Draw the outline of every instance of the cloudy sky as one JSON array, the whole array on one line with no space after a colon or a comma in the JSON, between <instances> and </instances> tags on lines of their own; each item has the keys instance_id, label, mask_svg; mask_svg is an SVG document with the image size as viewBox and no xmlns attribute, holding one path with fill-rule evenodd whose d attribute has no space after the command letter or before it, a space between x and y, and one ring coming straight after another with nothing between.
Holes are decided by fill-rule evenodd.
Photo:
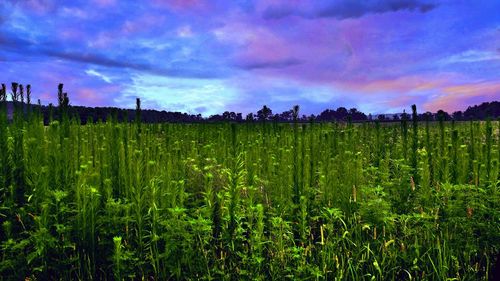
<instances>
[{"instance_id":1,"label":"cloudy sky","mask_svg":"<svg viewBox=\"0 0 500 281\"><path fill-rule=\"evenodd\" d=\"M57 84L63 82L73 105L134 107L136 97L141 97L144 107L209 115L225 111L254 112L266 104L277 113L299 104L303 113L319 113L326 108L355 107L367 113L400 112L415 102L421 111L443 109L450 112L464 109L469 105L500 99L500 1L433 0L336 0L332 1L274 0L231 0L130 0L0 0L0 79L2 83L18 82L32 85L34 98L40 98L44 104L56 101Z\"/></svg>"}]
</instances>

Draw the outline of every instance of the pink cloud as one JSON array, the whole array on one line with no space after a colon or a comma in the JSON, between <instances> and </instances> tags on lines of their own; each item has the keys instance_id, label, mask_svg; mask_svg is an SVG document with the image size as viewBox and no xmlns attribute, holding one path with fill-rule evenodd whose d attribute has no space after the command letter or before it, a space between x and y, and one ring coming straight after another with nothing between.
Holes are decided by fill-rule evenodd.
<instances>
[{"instance_id":1,"label":"pink cloud","mask_svg":"<svg viewBox=\"0 0 500 281\"><path fill-rule=\"evenodd\" d=\"M491 82L465 83L443 87L439 97L430 101L424 105L425 108L432 111L436 111L440 109L450 112L458 110L464 110L467 106L493 100L500 100L500 82L496 81Z\"/></svg>"},{"instance_id":2,"label":"pink cloud","mask_svg":"<svg viewBox=\"0 0 500 281\"><path fill-rule=\"evenodd\" d=\"M297 18L288 20L289 28L285 28L277 22L266 23L261 19L247 19L235 22L228 20L223 27L214 30L214 34L219 41L226 44L239 47L237 51L231 56L236 65L269 65L271 69L262 68L258 70L274 76L300 77L300 79L318 79L317 75L307 76L311 71L302 70L313 70L314 74L320 73L314 68L334 57L338 60L344 60L349 54L348 46L342 41L334 38L338 38L335 29L328 20L309 21ZM271 70L276 63L281 67L283 61L308 62L299 68L282 70ZM322 69L321 76L327 73Z\"/></svg>"},{"instance_id":3,"label":"pink cloud","mask_svg":"<svg viewBox=\"0 0 500 281\"><path fill-rule=\"evenodd\" d=\"M369 93L374 93L381 92L379 93L392 92L404 94L410 92L420 92L439 88L448 83L448 80L443 78L431 78L423 76L405 76L397 78L387 79L366 80L362 79L335 83L348 90L354 90Z\"/></svg>"},{"instance_id":4,"label":"pink cloud","mask_svg":"<svg viewBox=\"0 0 500 281\"><path fill-rule=\"evenodd\" d=\"M233 35L237 32L244 34L246 42L242 52L237 55L237 61L260 61L264 62L269 61L277 61L289 58L292 54L294 50L287 48L287 43L285 39L263 28L245 32L245 27L241 30L238 29L230 31Z\"/></svg>"},{"instance_id":5,"label":"pink cloud","mask_svg":"<svg viewBox=\"0 0 500 281\"><path fill-rule=\"evenodd\" d=\"M213 31L218 41L236 47L231 59L238 65L247 66L255 80L264 81L269 80L284 81L291 80L303 87L328 87L332 94L343 95L360 104L370 103L376 106L365 108L377 108L393 110L403 109L414 103L419 107L419 111L435 111L442 109L449 111L464 110L467 105L498 99L500 95L500 83L457 83L457 81L473 81L471 77L461 74L436 70L431 73L418 70L420 66L432 64L437 54L422 52L424 43L415 39L422 25L410 26L403 30L394 28L394 17L401 18L402 23L413 21L413 14L401 12L390 19L381 15L373 14L357 19L338 20L329 18L325 19L309 20L298 17L287 17L285 27L282 19L269 21L238 16L237 20L228 19L223 27ZM298 64L279 64L294 58ZM407 47L403 50L396 49L402 45ZM257 9L265 9L265 5Z\"/></svg>"},{"instance_id":6,"label":"pink cloud","mask_svg":"<svg viewBox=\"0 0 500 281\"><path fill-rule=\"evenodd\" d=\"M78 88L70 97L74 104L82 104L86 106L100 106L109 105L109 102L113 100L114 96L121 91L121 87L116 85L112 85L108 86L92 88Z\"/></svg>"},{"instance_id":7,"label":"pink cloud","mask_svg":"<svg viewBox=\"0 0 500 281\"><path fill-rule=\"evenodd\" d=\"M250 65L255 64L264 65L291 59L302 62L299 66L290 63L290 67L268 68L260 68L256 71L275 77L291 79L313 84L328 84L343 81L367 81L385 79L404 76L408 73L415 73L411 68L418 67L421 62L425 63L431 55L424 54L419 55L421 43L409 44L410 48L405 51L395 51L400 43L396 38L407 38L412 41L418 28L410 27L405 29L402 36L395 36L395 32L401 33L400 29L394 29L394 22L381 15L373 14L362 18L341 20L326 18L311 20L298 17L287 17L285 23L284 19L276 20L267 20L260 18L246 18L239 15L235 20L228 19L225 26L215 31L215 35L222 41L240 46L232 56L237 65ZM281 0L257 4L258 9L262 10L273 4L283 4ZM401 19L401 22L412 22L412 15L402 13L394 16ZM301 5L302 1L297 1L289 5ZM415 61L415 55L419 56L420 61Z\"/></svg>"},{"instance_id":8,"label":"pink cloud","mask_svg":"<svg viewBox=\"0 0 500 281\"><path fill-rule=\"evenodd\" d=\"M110 30L102 31L92 36L95 37L88 41L88 45L94 48L97 48L107 50L115 43L122 38L126 38L135 34L138 34L149 31L162 26L165 21L166 17L162 16L153 16L146 14L133 19L127 20L119 27L115 30ZM75 35L73 34L67 34L70 35Z\"/></svg>"}]
</instances>

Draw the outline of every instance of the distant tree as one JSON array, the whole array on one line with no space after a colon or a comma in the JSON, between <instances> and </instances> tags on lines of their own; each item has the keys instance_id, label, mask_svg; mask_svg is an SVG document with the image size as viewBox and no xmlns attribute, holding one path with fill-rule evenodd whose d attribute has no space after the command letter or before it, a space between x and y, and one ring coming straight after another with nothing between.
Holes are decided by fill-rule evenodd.
<instances>
[{"instance_id":1,"label":"distant tree","mask_svg":"<svg viewBox=\"0 0 500 281\"><path fill-rule=\"evenodd\" d=\"M245 120L248 121L254 121L254 117L253 113L248 113L246 116Z\"/></svg>"},{"instance_id":2,"label":"distant tree","mask_svg":"<svg viewBox=\"0 0 500 281\"><path fill-rule=\"evenodd\" d=\"M449 114L443 110L438 110L436 114L438 120L441 120L441 117L443 121L449 121L451 118Z\"/></svg>"},{"instance_id":3,"label":"distant tree","mask_svg":"<svg viewBox=\"0 0 500 281\"><path fill-rule=\"evenodd\" d=\"M236 113L232 111L231 113L230 111L230 120L235 121L236 119Z\"/></svg>"},{"instance_id":4,"label":"distant tree","mask_svg":"<svg viewBox=\"0 0 500 281\"><path fill-rule=\"evenodd\" d=\"M336 114L336 119L341 120L347 120L348 112L346 108L344 107L339 107L338 109L337 107Z\"/></svg>"},{"instance_id":5,"label":"distant tree","mask_svg":"<svg viewBox=\"0 0 500 281\"><path fill-rule=\"evenodd\" d=\"M331 121L335 119L335 111L330 109L327 109L325 110L319 114L317 119L320 121Z\"/></svg>"},{"instance_id":6,"label":"distant tree","mask_svg":"<svg viewBox=\"0 0 500 281\"><path fill-rule=\"evenodd\" d=\"M463 116L466 119L474 120L477 119L483 120L487 118L488 117L492 118L496 118L500 117L500 101L495 101L491 102L486 102L479 105L470 106L464 111Z\"/></svg>"},{"instance_id":7,"label":"distant tree","mask_svg":"<svg viewBox=\"0 0 500 281\"><path fill-rule=\"evenodd\" d=\"M289 110L282 112L280 115L279 119L282 121L288 121L292 120L292 110Z\"/></svg>"},{"instance_id":8,"label":"distant tree","mask_svg":"<svg viewBox=\"0 0 500 281\"><path fill-rule=\"evenodd\" d=\"M207 119L210 121L215 121L217 122L225 120L223 115L217 114L213 115L212 115Z\"/></svg>"},{"instance_id":9,"label":"distant tree","mask_svg":"<svg viewBox=\"0 0 500 281\"><path fill-rule=\"evenodd\" d=\"M272 110L265 105L264 105L262 109L257 112L257 116L258 120L263 121L269 120L272 115Z\"/></svg>"},{"instance_id":10,"label":"distant tree","mask_svg":"<svg viewBox=\"0 0 500 281\"><path fill-rule=\"evenodd\" d=\"M273 121L276 122L280 121L280 115L276 113L276 114L273 115L272 118Z\"/></svg>"},{"instance_id":11,"label":"distant tree","mask_svg":"<svg viewBox=\"0 0 500 281\"><path fill-rule=\"evenodd\" d=\"M363 113L359 111L355 108L351 108L348 113L351 118L352 121L359 121L366 120L367 118L367 116Z\"/></svg>"},{"instance_id":12,"label":"distant tree","mask_svg":"<svg viewBox=\"0 0 500 281\"><path fill-rule=\"evenodd\" d=\"M300 109L299 105L294 105L292 109L292 116L294 121L296 121L298 117Z\"/></svg>"},{"instance_id":13,"label":"distant tree","mask_svg":"<svg viewBox=\"0 0 500 281\"><path fill-rule=\"evenodd\" d=\"M394 114L392 118L392 120L397 121L401 120L400 119L399 114Z\"/></svg>"},{"instance_id":14,"label":"distant tree","mask_svg":"<svg viewBox=\"0 0 500 281\"><path fill-rule=\"evenodd\" d=\"M463 119L463 115L462 111L457 111L453 112L452 116L454 120L459 121Z\"/></svg>"},{"instance_id":15,"label":"distant tree","mask_svg":"<svg viewBox=\"0 0 500 281\"><path fill-rule=\"evenodd\" d=\"M432 121L433 119L433 114L430 112L428 111L424 113L419 115L419 120L425 120Z\"/></svg>"}]
</instances>

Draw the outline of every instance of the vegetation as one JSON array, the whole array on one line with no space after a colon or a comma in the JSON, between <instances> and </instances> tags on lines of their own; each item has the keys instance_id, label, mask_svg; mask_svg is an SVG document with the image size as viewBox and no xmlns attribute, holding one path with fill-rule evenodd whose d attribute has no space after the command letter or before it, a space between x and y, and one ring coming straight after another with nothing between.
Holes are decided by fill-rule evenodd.
<instances>
[{"instance_id":1,"label":"vegetation","mask_svg":"<svg viewBox=\"0 0 500 281\"><path fill-rule=\"evenodd\" d=\"M140 121L144 114L137 100L136 122L120 122L113 114L104 122L81 124L79 119L72 115L67 94L59 86L60 106L51 110L56 117L45 127L41 108L25 104L23 88L15 84L11 92L15 110L12 122L8 122L6 111L7 88L2 86L0 99L0 279L11 280L382 280L493 280L491 273L500 249L500 121L487 121L420 123L414 106L412 117L404 115L398 123L367 122L363 123L299 123L299 106L291 110L291 123L266 122L271 111L261 112L262 122L232 123L227 122L182 124L173 123L145 124Z\"/></svg>"},{"instance_id":2,"label":"vegetation","mask_svg":"<svg viewBox=\"0 0 500 281\"><path fill-rule=\"evenodd\" d=\"M281 113L277 113L273 114L270 108L264 105L262 109L258 110L256 114L250 113L245 117L240 113L226 111L221 114L212 115L206 118L202 117L201 114L192 114L177 112L160 111L148 109L142 110L142 114L140 120L145 123L162 123L166 122L187 123L200 123L207 122L211 123L224 121L239 122L267 121L278 122L294 122L293 110L287 110ZM363 122L376 120L380 122L398 122L409 116L405 113L399 114L380 114L375 117L370 114L366 115L355 108L347 109L343 107L339 107L335 110L331 109L327 109L316 116L313 114L308 116L304 114L295 118L298 122L307 123L311 120L322 122L338 121L359 123ZM417 115L419 121L438 121L442 119L445 121L460 121L483 120L490 118L500 118L500 102L495 101L493 102L487 102L467 108L464 112L460 111L453 112L451 115L442 110L438 110L436 113L426 112ZM111 107L95 107L73 106L68 109L68 114L77 117L83 125L90 120L96 122L99 120L105 121L109 118L113 117L120 122L130 122L137 119L137 113L132 109L122 109ZM52 104L45 106L41 105L39 100L39 104L30 106L34 110L40 110L43 116L45 125L48 125L51 119L60 119L59 112L55 111ZM9 116L12 116L13 108L13 104L9 101L7 104Z\"/></svg>"}]
</instances>

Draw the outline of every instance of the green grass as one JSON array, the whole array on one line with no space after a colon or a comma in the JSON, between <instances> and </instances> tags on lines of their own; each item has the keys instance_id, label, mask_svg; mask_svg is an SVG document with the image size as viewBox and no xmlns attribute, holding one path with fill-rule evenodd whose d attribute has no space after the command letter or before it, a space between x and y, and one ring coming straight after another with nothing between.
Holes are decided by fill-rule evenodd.
<instances>
[{"instance_id":1,"label":"green grass","mask_svg":"<svg viewBox=\"0 0 500 281\"><path fill-rule=\"evenodd\" d=\"M27 118L16 114L13 123L8 123L3 107L0 117L0 275L3 280L235 280L487 280L500 248L499 143L499 122L413 123L408 127L407 120L390 124L369 123L359 124L332 123L308 124L247 123L243 124L153 124L102 122L83 126L66 117L45 127L38 112L31 112Z\"/></svg>"}]
</instances>

